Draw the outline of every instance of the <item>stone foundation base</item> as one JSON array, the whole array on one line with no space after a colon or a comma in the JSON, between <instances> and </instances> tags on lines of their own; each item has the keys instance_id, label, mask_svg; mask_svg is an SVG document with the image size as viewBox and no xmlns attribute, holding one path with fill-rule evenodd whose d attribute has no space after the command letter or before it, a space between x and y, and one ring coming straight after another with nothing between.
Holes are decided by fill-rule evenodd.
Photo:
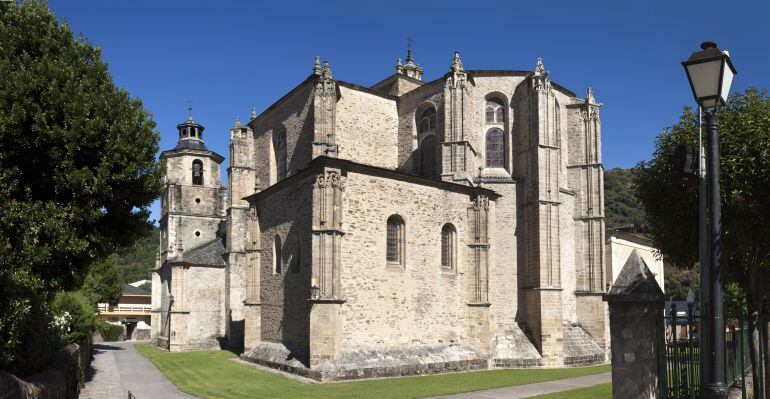
<instances>
[{"instance_id":1,"label":"stone foundation base","mask_svg":"<svg viewBox=\"0 0 770 399\"><path fill-rule=\"evenodd\" d=\"M495 336L493 343L492 360L491 358L492 367L501 368L522 368L539 367L543 365L541 356L535 347L518 325L514 325L505 329L504 335Z\"/></svg>"},{"instance_id":2,"label":"stone foundation base","mask_svg":"<svg viewBox=\"0 0 770 399\"><path fill-rule=\"evenodd\" d=\"M332 361L326 361L311 368L306 364L307 354L291 350L282 344L270 342L260 342L252 349L240 356L243 360L313 379L321 382L431 374L447 372L483 370L491 368L520 368L543 367L544 363L540 354L525 333L517 326L511 326L494 338L491 359L468 345L427 345L380 348L367 348L344 352ZM605 358L604 352L594 339L578 324L564 322L564 366L583 366L603 363Z\"/></svg>"},{"instance_id":3,"label":"stone foundation base","mask_svg":"<svg viewBox=\"0 0 770 399\"><path fill-rule=\"evenodd\" d=\"M584 366L604 363L605 359L605 352L593 337L589 334L578 324L567 322L564 323L564 366Z\"/></svg>"},{"instance_id":4,"label":"stone foundation base","mask_svg":"<svg viewBox=\"0 0 770 399\"><path fill-rule=\"evenodd\" d=\"M165 350L172 352L184 352L206 350L218 350L223 349L223 345L224 339L220 337L212 337L201 340L184 343L171 343L170 346L167 338L159 337L154 340L151 340L151 344Z\"/></svg>"},{"instance_id":5,"label":"stone foundation base","mask_svg":"<svg viewBox=\"0 0 770 399\"><path fill-rule=\"evenodd\" d=\"M263 342L248 352L241 355L241 359L292 373L319 381L340 381L345 380L431 374L445 372L479 370L487 369L489 364L488 359L472 348L462 345L436 345L426 346L364 349L344 352L336 360L325 362L311 369L291 355L291 351L282 344Z\"/></svg>"}]
</instances>

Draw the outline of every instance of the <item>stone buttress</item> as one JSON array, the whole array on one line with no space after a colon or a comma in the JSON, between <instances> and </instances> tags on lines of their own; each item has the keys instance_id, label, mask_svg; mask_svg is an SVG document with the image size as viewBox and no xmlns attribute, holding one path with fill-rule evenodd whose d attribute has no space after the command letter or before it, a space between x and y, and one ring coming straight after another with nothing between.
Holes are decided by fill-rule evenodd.
<instances>
[{"instance_id":1,"label":"stone buttress","mask_svg":"<svg viewBox=\"0 0 770 399\"><path fill-rule=\"evenodd\" d=\"M576 305L577 319L581 326L604 348L606 328L606 304L600 299L604 291L604 238L603 169L601 157L601 122L599 116L599 108L602 104L596 103L591 89L588 88L585 101L572 106L578 110L578 128L572 132L573 150L569 159L568 170L570 186L576 188L578 193L574 212L575 234Z\"/></svg>"},{"instance_id":2,"label":"stone buttress","mask_svg":"<svg viewBox=\"0 0 770 399\"><path fill-rule=\"evenodd\" d=\"M343 229L343 205L342 198L345 190L346 178L340 169L325 168L317 175L313 186L312 249L311 296L309 300L311 304L309 332L310 347L309 352L309 361L311 369L326 361L334 360L342 350L339 345L342 327L342 306L345 301L341 287L340 274L341 241L345 233Z\"/></svg>"},{"instance_id":3,"label":"stone buttress","mask_svg":"<svg viewBox=\"0 0 770 399\"><path fill-rule=\"evenodd\" d=\"M441 177L444 180L467 184L471 184L473 168L472 162L476 154L466 135L466 120L465 115L471 107L468 103L470 87L467 80L467 74L464 70L459 54L456 52L444 87L445 109L444 127L445 131L444 140L441 145L442 167Z\"/></svg>"},{"instance_id":4,"label":"stone buttress","mask_svg":"<svg viewBox=\"0 0 770 399\"><path fill-rule=\"evenodd\" d=\"M250 240L249 231L253 224L248 202L243 198L255 192L255 173L254 160L252 156L254 149L254 138L252 129L242 125L239 117L230 131L229 166L227 170L229 185L227 216L227 242L225 256L227 260L226 277L226 295L227 337L228 345L231 349L239 351L250 345L255 340L255 331L258 340L259 312L255 310L259 302L258 293L249 282L255 280L249 278L251 273L255 273L258 263L254 258L259 255L254 242ZM257 116L252 112L252 119Z\"/></svg>"},{"instance_id":5,"label":"stone buttress","mask_svg":"<svg viewBox=\"0 0 770 399\"><path fill-rule=\"evenodd\" d=\"M535 70L528 80L529 105L528 148L527 154L528 162L527 180L525 186L526 256L525 301L528 327L542 356L543 364L547 366L560 366L563 362L563 326L560 247L559 224L560 201L559 196L559 170L561 151L559 142L560 126L560 112L547 71L539 58Z\"/></svg>"}]
</instances>

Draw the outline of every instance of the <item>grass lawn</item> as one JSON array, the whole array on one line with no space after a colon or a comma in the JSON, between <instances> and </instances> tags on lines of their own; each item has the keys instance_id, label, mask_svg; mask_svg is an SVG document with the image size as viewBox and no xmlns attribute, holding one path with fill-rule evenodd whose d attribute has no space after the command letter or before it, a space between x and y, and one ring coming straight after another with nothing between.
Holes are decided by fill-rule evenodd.
<instances>
[{"instance_id":1,"label":"grass lawn","mask_svg":"<svg viewBox=\"0 0 770 399\"><path fill-rule=\"evenodd\" d=\"M322 398L326 399L347 398L416 398L534 383L601 373L610 371L610 365L577 368L496 370L351 382L324 384L306 384L280 375L267 372L231 361L237 356L227 351L206 351L179 353L169 353L147 344L138 344L137 350L155 364L158 369L182 391L204 398Z\"/></svg>"},{"instance_id":2,"label":"grass lawn","mask_svg":"<svg viewBox=\"0 0 770 399\"><path fill-rule=\"evenodd\" d=\"M612 387L610 382L606 384L602 384L590 387L582 388L556 393L537 396L530 398L533 399L537 398L540 399L608 399L612 398Z\"/></svg>"}]
</instances>

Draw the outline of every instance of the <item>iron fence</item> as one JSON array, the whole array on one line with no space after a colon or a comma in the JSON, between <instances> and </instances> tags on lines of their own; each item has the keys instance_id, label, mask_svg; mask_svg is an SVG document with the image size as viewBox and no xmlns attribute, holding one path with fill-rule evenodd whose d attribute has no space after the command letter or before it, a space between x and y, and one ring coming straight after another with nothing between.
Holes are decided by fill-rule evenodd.
<instances>
[{"instance_id":1,"label":"iron fence","mask_svg":"<svg viewBox=\"0 0 770 399\"><path fill-rule=\"evenodd\" d=\"M700 327L701 317L690 302L684 310L672 303L669 314L665 316L666 327L665 340L665 381L668 399L695 399L700 398L701 383L700 378L701 369L700 358ZM736 322L731 323L725 334L725 380L728 385L738 384L745 388L744 376L751 368L748 327L746 321L742 318ZM743 389L742 398L746 399L747 391Z\"/></svg>"}]
</instances>

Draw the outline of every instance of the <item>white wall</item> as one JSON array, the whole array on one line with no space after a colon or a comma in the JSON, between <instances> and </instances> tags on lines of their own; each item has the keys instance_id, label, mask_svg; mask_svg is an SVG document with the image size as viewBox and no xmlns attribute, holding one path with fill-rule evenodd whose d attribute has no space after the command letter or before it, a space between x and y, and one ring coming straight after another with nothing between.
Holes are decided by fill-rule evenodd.
<instances>
[{"instance_id":1,"label":"white wall","mask_svg":"<svg viewBox=\"0 0 770 399\"><path fill-rule=\"evenodd\" d=\"M631 253L635 248L655 277L662 290L665 292L664 279L664 266L663 261L656 258L656 254L657 250L653 247L637 243L618 237L611 236L605 248L607 255L606 280L608 289L612 286Z\"/></svg>"}]
</instances>

